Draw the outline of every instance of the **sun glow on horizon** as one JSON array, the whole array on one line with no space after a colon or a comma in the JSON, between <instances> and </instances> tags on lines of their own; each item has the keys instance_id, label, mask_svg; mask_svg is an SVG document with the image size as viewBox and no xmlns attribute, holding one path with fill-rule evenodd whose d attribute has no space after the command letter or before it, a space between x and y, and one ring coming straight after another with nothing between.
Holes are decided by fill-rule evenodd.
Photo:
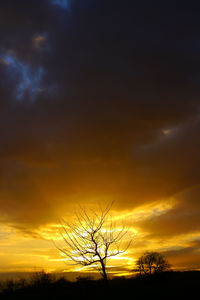
<instances>
[{"instance_id":1,"label":"sun glow on horizon","mask_svg":"<svg viewBox=\"0 0 200 300\"><path fill-rule=\"evenodd\" d=\"M24 234L19 230L6 226L0 235L1 237L2 252L0 252L0 256L4 258L6 269L8 271L14 271L18 270L25 271L34 271L37 265L37 269L52 270L53 273L63 269L70 274L70 272L80 272L84 274L88 274L88 272L95 272L96 265L86 267L74 265L71 260L58 251L52 241L59 242L63 242L63 236L59 234L63 224L50 223L32 231ZM138 222L150 220L165 214L175 207L176 202L171 199L167 202L161 201L141 206L129 211L121 211L118 215L117 211L113 210L112 217L112 221L115 226L116 233L121 231L125 225L133 236L133 241L129 249L124 253L113 257L107 261L108 274L116 276L130 276L135 268L135 264L138 257L143 251L147 250L145 242L148 238L148 250L167 251L171 249L183 249L190 246L192 242L200 238L200 232L195 232L182 235L180 234L175 237L171 237L166 240L161 239L149 238L149 232L143 231L138 224ZM11 250L10 245L15 245L15 255ZM128 234L124 241L126 243L129 237ZM106 227L101 229L105 234ZM1 272L5 269L2 264Z\"/></svg>"}]
</instances>

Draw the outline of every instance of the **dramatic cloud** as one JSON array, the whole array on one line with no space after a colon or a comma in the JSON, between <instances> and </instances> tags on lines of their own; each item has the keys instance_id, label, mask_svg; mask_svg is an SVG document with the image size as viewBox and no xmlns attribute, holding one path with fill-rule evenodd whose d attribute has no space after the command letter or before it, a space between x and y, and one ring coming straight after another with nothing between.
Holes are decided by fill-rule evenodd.
<instances>
[{"instance_id":1,"label":"dramatic cloud","mask_svg":"<svg viewBox=\"0 0 200 300\"><path fill-rule=\"evenodd\" d=\"M199 2L193 0L194 6L185 1L132 1L84 0L17 0L8 0L1 3L0 20L0 143L0 218L1 222L30 235L43 227L57 222L58 216L65 214L70 218L76 204L80 203L88 206L115 200L115 213L121 216L128 212L134 215L128 219L131 228L138 230L138 245L146 244L139 237L147 237L152 241L161 237L172 238L184 234L196 234L200 232L199 209L200 160L199 156L200 146L199 138L200 130L199 116L200 78L199 35L200 31ZM134 211L142 208L146 209L139 221ZM166 246L163 251L171 251Z\"/></svg>"}]
</instances>

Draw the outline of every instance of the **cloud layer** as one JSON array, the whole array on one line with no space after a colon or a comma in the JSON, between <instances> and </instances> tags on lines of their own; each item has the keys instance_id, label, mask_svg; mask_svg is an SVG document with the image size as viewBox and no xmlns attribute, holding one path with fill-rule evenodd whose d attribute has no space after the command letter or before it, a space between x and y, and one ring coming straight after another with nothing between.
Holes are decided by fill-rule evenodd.
<instances>
[{"instance_id":1,"label":"cloud layer","mask_svg":"<svg viewBox=\"0 0 200 300\"><path fill-rule=\"evenodd\" d=\"M175 204L172 209L161 215L155 216L152 222L142 220L137 225L143 230L148 229L153 236L171 236L200 231L199 199L200 169L199 153L200 149L199 135L200 131L199 111L200 81L199 35L200 29L200 21L198 11L200 5L196 0L189 4L184 1L114 1L101 0L45 1L6 0L1 6L0 17L0 123L0 220L23 230L27 228L33 229L46 224L56 222L56 217L65 211L70 215L76 202L87 204L115 200L118 212L134 209L155 201L167 201L172 198Z\"/></svg>"}]
</instances>

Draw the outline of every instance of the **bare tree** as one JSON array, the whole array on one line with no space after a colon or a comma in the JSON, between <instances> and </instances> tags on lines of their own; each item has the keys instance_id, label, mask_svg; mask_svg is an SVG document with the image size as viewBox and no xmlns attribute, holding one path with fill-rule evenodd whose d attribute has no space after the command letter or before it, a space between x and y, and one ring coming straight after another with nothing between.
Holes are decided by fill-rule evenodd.
<instances>
[{"instance_id":1,"label":"bare tree","mask_svg":"<svg viewBox=\"0 0 200 300\"><path fill-rule=\"evenodd\" d=\"M124 253L130 245L131 241L127 243L122 248L122 241L128 231L124 227L120 229L116 229L113 225L112 219L109 217L109 213L112 203L104 209L100 209L100 213L94 212L93 210L92 215L87 213L85 209L81 209L76 215L76 222L70 224L63 220L61 222L61 226L62 230L61 234L65 245L64 247L57 247L65 256L71 260L76 264L84 266L89 266L91 265L96 266L106 283L108 279L107 277L106 264L108 259L118 255Z\"/></svg>"},{"instance_id":2,"label":"bare tree","mask_svg":"<svg viewBox=\"0 0 200 300\"><path fill-rule=\"evenodd\" d=\"M141 276L142 275L150 275L154 273L160 273L169 270L170 266L167 261L165 257L161 254L157 252L147 252L139 258L137 262L138 270Z\"/></svg>"}]
</instances>

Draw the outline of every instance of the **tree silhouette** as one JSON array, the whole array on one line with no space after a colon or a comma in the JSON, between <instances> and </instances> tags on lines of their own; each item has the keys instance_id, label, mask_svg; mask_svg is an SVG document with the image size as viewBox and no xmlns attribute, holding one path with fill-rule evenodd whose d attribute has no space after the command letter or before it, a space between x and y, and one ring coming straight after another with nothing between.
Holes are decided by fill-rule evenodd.
<instances>
[{"instance_id":1,"label":"tree silhouette","mask_svg":"<svg viewBox=\"0 0 200 300\"><path fill-rule=\"evenodd\" d=\"M157 252L147 252L139 258L137 262L138 270L141 276L142 275L150 275L154 273L160 273L165 271L169 269L170 267L165 257L161 254Z\"/></svg>"},{"instance_id":2,"label":"tree silhouette","mask_svg":"<svg viewBox=\"0 0 200 300\"><path fill-rule=\"evenodd\" d=\"M112 220L108 215L112 204L109 204L104 210L100 208L100 213L92 211L92 215L87 213L86 210L81 208L79 212L76 215L76 222L70 224L63 220L61 222L61 226L62 230L61 234L64 242L65 242L65 247L57 247L65 256L71 260L76 264L84 266L88 266L92 265L97 267L103 278L106 283L108 280L107 274L106 265L108 259L123 253L127 250L131 242L130 240L123 248L122 245L122 241L126 234L127 234L128 230L124 228L118 229L114 228Z\"/></svg>"}]
</instances>

